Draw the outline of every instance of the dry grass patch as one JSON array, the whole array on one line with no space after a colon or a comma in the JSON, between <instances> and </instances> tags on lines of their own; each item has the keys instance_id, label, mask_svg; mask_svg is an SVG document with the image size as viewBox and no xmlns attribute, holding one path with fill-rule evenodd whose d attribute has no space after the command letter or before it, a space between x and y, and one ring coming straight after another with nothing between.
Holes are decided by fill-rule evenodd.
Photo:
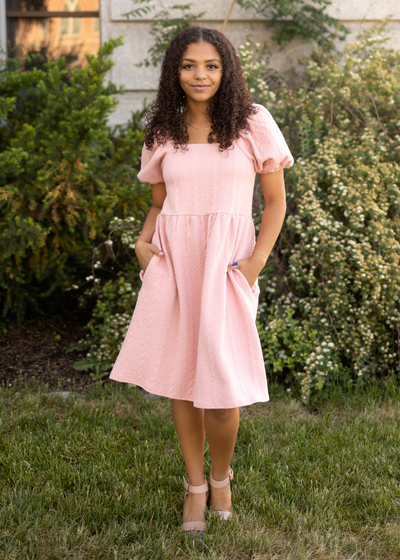
<instances>
[{"instance_id":1,"label":"dry grass patch","mask_svg":"<svg viewBox=\"0 0 400 560\"><path fill-rule=\"evenodd\" d=\"M113 409L113 413L117 416L122 417L126 417L129 415L131 415L135 408L135 406L131 403L127 403L117 402L114 407Z\"/></svg>"},{"instance_id":2,"label":"dry grass patch","mask_svg":"<svg viewBox=\"0 0 400 560\"><path fill-rule=\"evenodd\" d=\"M394 421L400 423L400 407L399 403L394 402L390 402L378 407L371 410L366 409L364 412L364 417L378 423L384 423L388 421Z\"/></svg>"},{"instance_id":3,"label":"dry grass patch","mask_svg":"<svg viewBox=\"0 0 400 560\"><path fill-rule=\"evenodd\" d=\"M302 403L293 399L288 398L284 400L275 400L264 403L257 403L247 407L243 407L240 412L242 418L251 418L249 419L264 418L269 419L272 421L288 421L313 420L317 418L317 416L306 409Z\"/></svg>"}]
</instances>

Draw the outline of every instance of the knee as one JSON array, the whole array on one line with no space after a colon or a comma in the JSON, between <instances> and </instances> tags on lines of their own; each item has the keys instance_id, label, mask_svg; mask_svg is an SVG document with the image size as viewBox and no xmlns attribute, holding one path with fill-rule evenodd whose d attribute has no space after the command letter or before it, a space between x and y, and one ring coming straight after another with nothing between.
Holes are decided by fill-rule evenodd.
<instances>
[{"instance_id":1,"label":"knee","mask_svg":"<svg viewBox=\"0 0 400 560\"><path fill-rule=\"evenodd\" d=\"M210 409L206 411L210 416L214 422L222 423L226 423L232 420L232 416L236 411L236 409Z\"/></svg>"}]
</instances>

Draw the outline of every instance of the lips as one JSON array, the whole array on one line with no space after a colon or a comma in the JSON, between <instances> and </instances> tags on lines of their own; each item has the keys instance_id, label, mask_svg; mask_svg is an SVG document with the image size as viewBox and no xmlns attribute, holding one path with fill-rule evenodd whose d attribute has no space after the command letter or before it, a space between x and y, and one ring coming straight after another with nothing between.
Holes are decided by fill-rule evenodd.
<instances>
[{"instance_id":1,"label":"lips","mask_svg":"<svg viewBox=\"0 0 400 560\"><path fill-rule=\"evenodd\" d=\"M197 91L204 91L210 87L207 85L201 85L203 86L197 85L199 86L191 86Z\"/></svg>"}]
</instances>

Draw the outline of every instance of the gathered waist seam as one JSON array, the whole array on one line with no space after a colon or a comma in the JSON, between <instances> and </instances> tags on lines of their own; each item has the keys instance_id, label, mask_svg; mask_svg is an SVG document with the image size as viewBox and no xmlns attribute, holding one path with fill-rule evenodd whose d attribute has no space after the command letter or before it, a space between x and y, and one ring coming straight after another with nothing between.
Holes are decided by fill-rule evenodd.
<instances>
[{"instance_id":1,"label":"gathered waist seam","mask_svg":"<svg viewBox=\"0 0 400 560\"><path fill-rule=\"evenodd\" d=\"M241 217L246 218L252 221L254 221L253 220L252 216L244 215L237 213L223 212L225 211L207 213L205 214L168 214L161 211L159 215L161 215L169 217L176 217L180 216L187 217L205 217L209 216L218 215L219 214L232 216L237 217Z\"/></svg>"}]
</instances>

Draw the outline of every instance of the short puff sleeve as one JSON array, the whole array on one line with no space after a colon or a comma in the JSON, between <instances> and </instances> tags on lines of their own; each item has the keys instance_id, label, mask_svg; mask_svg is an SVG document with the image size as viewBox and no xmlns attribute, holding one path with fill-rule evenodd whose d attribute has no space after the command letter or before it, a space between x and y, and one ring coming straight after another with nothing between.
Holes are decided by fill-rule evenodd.
<instances>
[{"instance_id":1,"label":"short puff sleeve","mask_svg":"<svg viewBox=\"0 0 400 560\"><path fill-rule=\"evenodd\" d=\"M141 169L137 176L138 180L144 183L156 184L164 182L162 170L162 165L166 152L165 146L155 143L152 150L150 150L144 145L143 147L141 161Z\"/></svg>"},{"instance_id":2,"label":"short puff sleeve","mask_svg":"<svg viewBox=\"0 0 400 560\"><path fill-rule=\"evenodd\" d=\"M281 169L291 167L294 161L291 153L281 131L269 111L261 105L257 104L253 104L258 112L248 117L249 132L242 133L246 154L253 162L256 173L262 174L275 172Z\"/></svg>"}]
</instances>

